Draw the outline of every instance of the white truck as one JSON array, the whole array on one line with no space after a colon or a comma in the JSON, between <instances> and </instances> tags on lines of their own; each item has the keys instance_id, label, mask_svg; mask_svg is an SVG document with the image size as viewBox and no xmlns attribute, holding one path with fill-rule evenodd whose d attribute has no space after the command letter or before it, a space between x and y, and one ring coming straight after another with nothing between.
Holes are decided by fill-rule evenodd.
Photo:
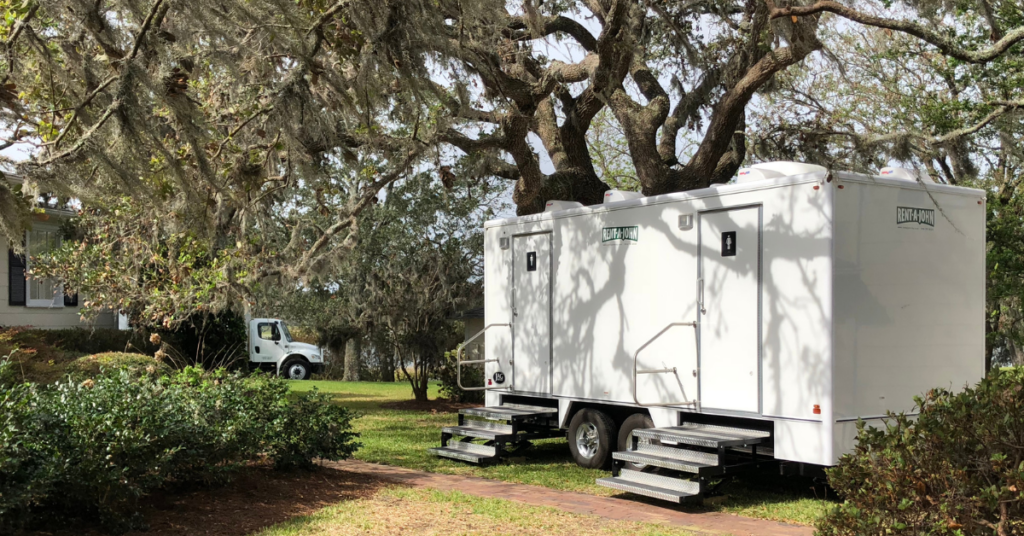
<instances>
[{"instance_id":1,"label":"white truck","mask_svg":"<svg viewBox=\"0 0 1024 536\"><path fill-rule=\"evenodd\" d=\"M248 338L250 369L271 372L292 380L308 380L312 374L322 372L324 368L323 353L320 348L310 344L295 341L283 320L268 318L259 318L250 320Z\"/></svg>"}]
</instances>

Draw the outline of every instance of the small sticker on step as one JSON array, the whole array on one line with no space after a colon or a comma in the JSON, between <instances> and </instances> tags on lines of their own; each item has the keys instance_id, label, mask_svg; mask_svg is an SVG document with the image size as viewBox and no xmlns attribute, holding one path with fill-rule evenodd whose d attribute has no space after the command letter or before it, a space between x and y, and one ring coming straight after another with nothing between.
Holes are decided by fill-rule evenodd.
<instances>
[{"instance_id":1,"label":"small sticker on step","mask_svg":"<svg viewBox=\"0 0 1024 536\"><path fill-rule=\"evenodd\" d=\"M735 256L737 248L736 237L736 231L722 232L722 244L721 249L723 257Z\"/></svg>"}]
</instances>

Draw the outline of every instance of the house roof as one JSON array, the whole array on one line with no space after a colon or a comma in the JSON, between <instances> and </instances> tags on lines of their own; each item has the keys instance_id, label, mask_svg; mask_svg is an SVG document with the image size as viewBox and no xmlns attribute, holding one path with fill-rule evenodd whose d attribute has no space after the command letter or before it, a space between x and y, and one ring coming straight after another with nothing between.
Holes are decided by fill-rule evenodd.
<instances>
[{"instance_id":1,"label":"house roof","mask_svg":"<svg viewBox=\"0 0 1024 536\"><path fill-rule=\"evenodd\" d=\"M458 314L449 318L449 320L466 320L476 318L484 318L484 307L481 307L465 310Z\"/></svg>"}]
</instances>

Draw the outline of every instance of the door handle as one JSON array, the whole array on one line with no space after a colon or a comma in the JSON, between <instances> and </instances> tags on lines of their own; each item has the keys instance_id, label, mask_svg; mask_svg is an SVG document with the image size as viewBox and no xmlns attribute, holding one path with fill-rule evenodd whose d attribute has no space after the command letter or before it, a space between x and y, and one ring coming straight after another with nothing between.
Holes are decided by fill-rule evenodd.
<instances>
[{"instance_id":1,"label":"door handle","mask_svg":"<svg viewBox=\"0 0 1024 536\"><path fill-rule=\"evenodd\" d=\"M701 314L706 314L707 310L706 312L704 297L704 278L698 278L698 304Z\"/></svg>"}]
</instances>

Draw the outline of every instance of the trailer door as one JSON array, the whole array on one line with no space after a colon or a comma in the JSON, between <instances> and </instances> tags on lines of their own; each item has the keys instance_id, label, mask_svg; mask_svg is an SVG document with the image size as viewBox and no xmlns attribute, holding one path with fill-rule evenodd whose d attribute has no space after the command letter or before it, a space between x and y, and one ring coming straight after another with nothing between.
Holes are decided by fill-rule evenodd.
<instances>
[{"instance_id":1,"label":"trailer door","mask_svg":"<svg viewBox=\"0 0 1024 536\"><path fill-rule=\"evenodd\" d=\"M700 213L700 299L702 306L700 317L700 396L702 408L760 413L760 374L761 206L751 206Z\"/></svg>"},{"instance_id":2,"label":"trailer door","mask_svg":"<svg viewBox=\"0 0 1024 536\"><path fill-rule=\"evenodd\" d=\"M513 387L518 391L549 394L551 390L551 337L550 333L551 295L551 233L517 236L513 239L513 320L514 340Z\"/></svg>"}]
</instances>

